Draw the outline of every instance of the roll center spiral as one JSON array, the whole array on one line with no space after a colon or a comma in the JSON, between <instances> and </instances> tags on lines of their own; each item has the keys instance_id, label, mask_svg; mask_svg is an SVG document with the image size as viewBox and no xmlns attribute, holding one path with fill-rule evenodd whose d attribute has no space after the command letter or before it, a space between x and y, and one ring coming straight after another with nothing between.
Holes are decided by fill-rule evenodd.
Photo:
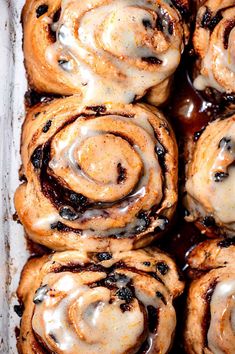
<instances>
[{"instance_id":1,"label":"roll center spiral","mask_svg":"<svg viewBox=\"0 0 235 354\"><path fill-rule=\"evenodd\" d=\"M72 275L67 272L58 274L54 277L50 274L44 278L50 289L44 297L41 303L35 307L33 318L33 326L34 330L49 346L51 350L60 350L61 353L67 353L72 354L76 352L89 353L114 353L121 354L130 350L135 347L136 343L142 335L146 335L146 320L143 307L137 299L133 299L131 307L126 311L122 311L121 306L125 301L119 299L110 289L100 286L90 288L83 279L83 276L77 273ZM101 278L104 276L96 274L93 278ZM39 326L39 323L44 324L44 326ZM66 324L69 319L69 325ZM41 330L45 327L45 331Z\"/></svg>"},{"instance_id":2,"label":"roll center spiral","mask_svg":"<svg viewBox=\"0 0 235 354\"><path fill-rule=\"evenodd\" d=\"M109 134L90 137L82 145L77 153L78 161L79 165L86 175L101 184L121 184L125 182L129 185L127 192L128 192L134 187L138 180L142 165L142 162L137 154L124 139Z\"/></svg>"},{"instance_id":3,"label":"roll center spiral","mask_svg":"<svg viewBox=\"0 0 235 354\"><path fill-rule=\"evenodd\" d=\"M157 14L154 12L146 9L135 7L124 7L110 13L105 19L101 26L100 36L99 40L100 40L104 49L118 56L127 56L131 58L151 57L154 56L154 46L152 46L151 39L155 27ZM162 42L165 41L164 35L160 32Z\"/></svg>"},{"instance_id":4,"label":"roll center spiral","mask_svg":"<svg viewBox=\"0 0 235 354\"><path fill-rule=\"evenodd\" d=\"M86 124L82 127L78 124L66 128L55 136L52 142L51 148L52 152L51 156L52 158L49 165L55 175L61 179L72 190L78 193L81 193L88 198L101 202L112 202L126 197L137 185L143 170L143 163L141 157L135 150L131 143L121 136L115 136L119 133L106 133L88 125L92 123Z\"/></svg>"}]
</instances>

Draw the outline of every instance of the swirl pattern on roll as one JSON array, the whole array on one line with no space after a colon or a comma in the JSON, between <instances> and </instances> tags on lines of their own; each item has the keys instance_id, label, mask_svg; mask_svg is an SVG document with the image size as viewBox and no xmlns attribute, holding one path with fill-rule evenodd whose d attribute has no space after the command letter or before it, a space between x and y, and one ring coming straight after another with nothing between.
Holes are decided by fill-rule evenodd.
<instances>
[{"instance_id":1,"label":"swirl pattern on roll","mask_svg":"<svg viewBox=\"0 0 235 354\"><path fill-rule=\"evenodd\" d=\"M22 354L44 353L45 348L48 353L74 354L79 353L111 353L115 354L128 353L167 353L171 345L176 324L176 316L172 301L183 292L184 284L179 278L175 263L167 255L154 248L113 254L109 253L81 253L77 251L68 251L30 260L23 270L17 296L24 305L24 309L18 346Z\"/></svg>"},{"instance_id":2,"label":"swirl pattern on roll","mask_svg":"<svg viewBox=\"0 0 235 354\"><path fill-rule=\"evenodd\" d=\"M175 210L177 199L177 147L173 132L164 117L158 110L146 105L109 105L85 107L77 103L76 97L55 100L50 103L40 105L29 111L23 127L21 152L23 164L22 172L27 181L18 188L15 197L15 205L20 220L25 227L27 234L35 241L57 250L85 248L87 250L113 249L126 250L142 247L165 230Z\"/></svg>"},{"instance_id":3,"label":"swirl pattern on roll","mask_svg":"<svg viewBox=\"0 0 235 354\"><path fill-rule=\"evenodd\" d=\"M194 86L199 90L204 90L208 87L214 89L218 92L226 95L228 101L235 103L235 5L233 0L208 0L199 8L197 16L196 27L193 38L193 42L196 53L198 55L197 70L198 74L194 82Z\"/></svg>"},{"instance_id":4,"label":"swirl pattern on roll","mask_svg":"<svg viewBox=\"0 0 235 354\"><path fill-rule=\"evenodd\" d=\"M186 190L185 205L190 214L186 218L187 221L192 221L196 222L198 226L210 235L217 234L234 235L235 227L235 169L234 165L235 157L235 115L222 119L218 119L208 125L197 142L191 148L191 158L187 166L186 177Z\"/></svg>"},{"instance_id":5,"label":"swirl pattern on roll","mask_svg":"<svg viewBox=\"0 0 235 354\"><path fill-rule=\"evenodd\" d=\"M43 2L36 0L27 0L22 15L24 34L24 48L26 68L30 85L38 91L64 95L79 94L88 104L117 103L129 103L143 96L151 88L149 98L154 104L159 104L166 100L172 75L179 64L184 45L184 26L180 13L188 11L188 0L183 0L170 2L159 0L86 0L47 0Z\"/></svg>"},{"instance_id":6,"label":"swirl pattern on roll","mask_svg":"<svg viewBox=\"0 0 235 354\"><path fill-rule=\"evenodd\" d=\"M234 262L235 248L235 238L223 240L219 239L206 241L198 245L189 255L188 261L192 272L196 272L196 278L190 286L187 304L187 316L185 332L185 342L187 353L192 354L200 354L204 353L209 354L229 354L234 352L235 344L235 266Z\"/></svg>"}]
</instances>

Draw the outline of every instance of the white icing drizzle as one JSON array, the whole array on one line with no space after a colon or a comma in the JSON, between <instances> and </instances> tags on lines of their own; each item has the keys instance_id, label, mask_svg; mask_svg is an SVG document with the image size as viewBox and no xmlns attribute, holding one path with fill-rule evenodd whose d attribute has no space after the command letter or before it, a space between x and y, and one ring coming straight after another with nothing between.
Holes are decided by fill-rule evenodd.
<instances>
[{"instance_id":1,"label":"white icing drizzle","mask_svg":"<svg viewBox=\"0 0 235 354\"><path fill-rule=\"evenodd\" d=\"M117 298L110 304L111 293L109 289L102 287L91 288L84 284L79 274L66 273L52 274L47 275L44 280L52 290L50 291L57 296L52 296L48 292L41 304L36 305L32 323L34 331L39 335L51 350L58 349L60 353L72 354L77 353L111 353L120 354L124 352L129 348L133 347L144 329L144 318L136 300L131 310L122 312L120 306L124 301ZM50 338L50 333L55 340L52 348ZM122 282L116 285L118 286L124 286ZM68 324L68 315L71 322Z\"/></svg>"},{"instance_id":2,"label":"white icing drizzle","mask_svg":"<svg viewBox=\"0 0 235 354\"><path fill-rule=\"evenodd\" d=\"M52 29L56 31L57 41L46 49L46 60L53 66L58 65L59 56L69 58L69 64L62 64L63 74L73 87L81 88L84 101L90 104L97 104L107 102L118 102L129 103L137 96L142 96L148 88L159 84L171 75L179 64L183 45L182 40L183 33L178 13L165 2L160 2L160 8L158 2L142 0L118 0L109 2L105 4L97 0L90 0L85 2L81 0L61 0L61 15L58 23L52 25ZM143 20L148 21L154 28L157 16L162 19L163 30L152 29L151 26L144 27ZM151 65L146 63L145 68L141 58L147 58L152 57L159 59L162 63ZM169 21L179 29L169 35L168 28ZM74 33L74 25L79 22L78 33ZM93 56L99 63L93 63ZM107 67L111 69L107 73Z\"/></svg>"},{"instance_id":3,"label":"white icing drizzle","mask_svg":"<svg viewBox=\"0 0 235 354\"><path fill-rule=\"evenodd\" d=\"M198 90L205 90L207 86L208 87L211 87L216 89L221 92L225 92L225 88L221 85L219 83L216 79L212 68L212 59L213 61L212 53L213 55L212 50L213 50L215 54L219 57L218 62L220 63L220 67L226 67L228 62L228 59L229 55L228 50L222 49L220 47L213 43L212 47L213 49L209 50L203 59L202 66L203 66L203 70L206 74L205 75L201 75L201 74L196 77L193 83L194 87ZM235 72L235 67L233 69ZM227 59L227 64L226 61L226 57Z\"/></svg>"},{"instance_id":4,"label":"white icing drizzle","mask_svg":"<svg viewBox=\"0 0 235 354\"><path fill-rule=\"evenodd\" d=\"M229 93L234 92L235 68L235 57L234 52L235 48L234 44L235 32L235 28L232 29L229 36L228 46L227 50L224 46L224 40L223 25L225 29L228 24L227 20L234 20L235 8L223 12L223 18L210 35L208 47L206 53L202 55L201 66L201 73L194 79L194 87L198 90L204 90L208 87L212 87L222 93L227 92ZM200 28L198 31L205 31L204 36L198 36L196 31L196 35L195 42L204 39L206 47L207 40L206 38L210 30L208 29ZM199 13L204 13L207 7L203 7L203 11L201 8ZM231 89L228 89L229 85Z\"/></svg>"},{"instance_id":5,"label":"white icing drizzle","mask_svg":"<svg viewBox=\"0 0 235 354\"><path fill-rule=\"evenodd\" d=\"M233 197L230 197L235 195L235 166L230 166L235 160L235 139L232 145L233 147L230 152L226 151L226 148L222 148L216 159L214 164L210 173L212 182L210 199L211 203L215 209L215 212L223 223L234 223L235 221L234 214L235 216L235 201ZM214 176L217 171L224 171L230 175L221 182L214 182ZM234 128L235 130L235 123Z\"/></svg>"},{"instance_id":6,"label":"white icing drizzle","mask_svg":"<svg viewBox=\"0 0 235 354\"><path fill-rule=\"evenodd\" d=\"M224 347L235 348L235 328L234 321L235 299L235 281L234 276L227 275L229 279L221 281L217 284L213 293L211 301L210 306L211 317L210 326L207 337L208 337L208 346L213 353L214 354L224 354L229 352L222 349L224 343ZM228 333L228 328L224 327L227 325L231 326L233 334L233 338L230 338L230 342L225 342L224 336ZM225 318L227 311L231 312L231 317L229 314L229 320L232 323L223 323L220 325L221 321Z\"/></svg>"},{"instance_id":7,"label":"white icing drizzle","mask_svg":"<svg viewBox=\"0 0 235 354\"><path fill-rule=\"evenodd\" d=\"M164 354L168 352L176 324L175 311L172 305L172 299L166 287L158 281L147 276L136 274L131 271L121 269L111 274L115 279L116 289L111 290L96 283L108 276L105 272L88 272L84 270L80 273L72 273L68 271L57 273L49 273L44 276L42 289L46 288L40 302L36 303L32 319L32 326L34 331L43 341L50 350L56 353L74 354L79 353L93 354L95 353L120 354L128 352L128 349L138 350L145 340L146 336L140 337L144 332L147 336L149 347L147 353L152 354L158 352ZM131 301L125 304L129 306L124 311L122 305L126 303L119 295L120 291L128 288L129 281L134 289L134 296ZM150 305L152 311L156 310L157 320L153 325L157 325L156 332L151 334L147 318ZM111 260L110 266L114 265Z\"/></svg>"},{"instance_id":8,"label":"white icing drizzle","mask_svg":"<svg viewBox=\"0 0 235 354\"><path fill-rule=\"evenodd\" d=\"M217 134L216 138L212 140L210 139L210 152L199 158L204 160L200 163L200 168L187 180L186 187L187 192L196 200L190 200L190 210L197 210L200 214L205 216L211 213L219 223L227 224L231 229L235 229L235 200L233 196L235 195L235 168L233 164L235 160L235 123L231 117L231 122L224 128L220 125L224 122L218 123L215 122L208 126L207 129L216 129L212 125L220 124L217 129L221 129L221 133ZM227 173L229 175L216 182L215 177L216 173ZM222 138L229 139L229 150L225 144L219 148L219 144ZM217 133L213 130L212 134Z\"/></svg>"},{"instance_id":9,"label":"white icing drizzle","mask_svg":"<svg viewBox=\"0 0 235 354\"><path fill-rule=\"evenodd\" d=\"M36 228L49 229L51 224L52 224L58 221L58 214L56 213L52 213L54 214L48 214L44 217L42 217L35 221L34 226Z\"/></svg>"},{"instance_id":10,"label":"white icing drizzle","mask_svg":"<svg viewBox=\"0 0 235 354\"><path fill-rule=\"evenodd\" d=\"M136 115L134 119L119 116L109 115L95 119L80 118L59 132L52 140L52 156L49 166L57 176L63 179L72 191L82 194L90 199L95 196L99 202L107 202L105 209L115 219L126 217L136 203L140 203L145 199L143 207L148 210L154 205L158 204L162 197L162 183L161 170L155 150L156 143L153 129L146 114L142 112ZM132 216L132 222L124 221L121 227L105 228L99 223L94 231L84 228L82 224L84 220L97 219L104 217L104 209L93 207L79 215L78 219L74 221L75 225L83 230L81 237L87 237L101 233L105 236L114 235L125 232L125 237L131 234L136 228L145 226L145 221ZM55 221L65 221L57 213L46 216L33 226L38 228L49 229ZM117 172L118 161L127 170L126 179L122 184L118 184L114 177ZM123 137L118 137L119 133L131 137L135 143L132 147ZM159 220L155 227L164 228L163 221ZM99 155L93 154L89 150L95 146ZM83 169L89 158L88 173ZM151 186L151 194L147 200L145 195L149 193L149 182ZM118 139L116 148L114 139ZM84 164L83 154L86 158ZM140 141L137 136L142 137ZM101 164L99 168L99 157Z\"/></svg>"}]
</instances>

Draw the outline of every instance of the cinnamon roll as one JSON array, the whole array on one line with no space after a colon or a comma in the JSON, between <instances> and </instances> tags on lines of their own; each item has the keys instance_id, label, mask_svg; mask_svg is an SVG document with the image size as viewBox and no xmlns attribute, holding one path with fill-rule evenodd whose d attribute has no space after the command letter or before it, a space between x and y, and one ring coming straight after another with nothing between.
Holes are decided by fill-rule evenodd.
<instances>
[{"instance_id":1,"label":"cinnamon roll","mask_svg":"<svg viewBox=\"0 0 235 354\"><path fill-rule=\"evenodd\" d=\"M218 102L224 100L228 103L235 104L235 5L234 0L209 0L203 2L203 5L199 7L196 23L196 27L193 38L193 42L196 53L198 56L196 67L196 77L194 83L195 88L199 90L206 90L207 97L209 97Z\"/></svg>"},{"instance_id":2,"label":"cinnamon roll","mask_svg":"<svg viewBox=\"0 0 235 354\"><path fill-rule=\"evenodd\" d=\"M187 316L185 334L185 344L187 353L192 354L230 354L234 353L235 345L235 265L234 261L235 251L235 238L223 240L217 239L204 242L198 245L190 254L188 259L191 269L197 273L201 271L201 276L193 281L190 287L187 304Z\"/></svg>"},{"instance_id":3,"label":"cinnamon roll","mask_svg":"<svg viewBox=\"0 0 235 354\"><path fill-rule=\"evenodd\" d=\"M209 124L198 140L194 144L191 150L191 157L186 169L186 190L185 205L189 215L186 216L186 220L196 222L197 226L209 235L219 234L234 235L235 229L235 168L234 164L235 158L235 115L222 119L218 119Z\"/></svg>"},{"instance_id":4,"label":"cinnamon roll","mask_svg":"<svg viewBox=\"0 0 235 354\"><path fill-rule=\"evenodd\" d=\"M21 152L23 164L22 172L27 181L18 188L15 197L15 205L19 218L31 239L50 248L58 250L72 249L101 250L127 250L144 246L165 231L174 212L177 200L177 147L173 132L162 114L155 108L145 105L114 105L90 106L78 105L76 97L73 96L37 106L29 111L23 127Z\"/></svg>"},{"instance_id":5,"label":"cinnamon roll","mask_svg":"<svg viewBox=\"0 0 235 354\"><path fill-rule=\"evenodd\" d=\"M169 1L157 0L62 0L39 0L27 0L22 13L22 18L24 33L24 45L25 63L30 86L38 91L63 95L79 94L88 104L119 103L129 103L149 92L149 100L157 105L165 101L168 95L172 75L179 64L184 45L184 36L187 32L181 14L188 12L188 0Z\"/></svg>"},{"instance_id":6,"label":"cinnamon roll","mask_svg":"<svg viewBox=\"0 0 235 354\"><path fill-rule=\"evenodd\" d=\"M105 354L138 353L167 353L171 345L176 324L175 310L172 303L173 299L180 295L183 290L184 284L179 278L175 263L168 256L153 248L144 250L115 253L92 253L88 254L75 251L68 251L30 260L23 270L18 291L19 300L23 302L24 308L18 345L19 350L22 354L61 353L69 354L78 353L101 353Z\"/></svg>"}]
</instances>

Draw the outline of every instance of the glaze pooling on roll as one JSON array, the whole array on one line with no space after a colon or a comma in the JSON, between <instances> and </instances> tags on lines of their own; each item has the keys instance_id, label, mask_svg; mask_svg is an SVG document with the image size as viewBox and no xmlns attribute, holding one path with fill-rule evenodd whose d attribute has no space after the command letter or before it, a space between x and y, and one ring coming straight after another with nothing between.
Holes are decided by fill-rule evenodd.
<instances>
[{"instance_id":1,"label":"glaze pooling on roll","mask_svg":"<svg viewBox=\"0 0 235 354\"><path fill-rule=\"evenodd\" d=\"M51 283L49 279L45 278L45 281L53 286L53 292L60 294L62 298L64 291L68 295L55 303L55 299L48 294L42 305L35 308L32 324L35 332L46 342L51 332L57 340L56 345L63 353L74 353L80 351L90 353L96 352L97 353L122 352L133 346L141 335L145 326L143 313L139 311L137 305L134 301L131 306L131 310L123 313L120 306L124 301L117 299L110 303L111 298L111 294L109 290L101 287L91 289L87 286L82 285L79 280L79 276L62 273L56 278L60 278ZM82 340L76 335L72 326L66 329L65 325L67 318L67 306L71 304L71 310L72 322L77 321L76 329ZM92 332L92 337L90 340L91 350L87 350L86 339ZM110 311L112 314L112 325L110 325ZM130 332L123 332L123 326L126 330L131 329ZM107 342L107 347L103 344ZM43 330L45 327L45 335ZM53 346L49 349L53 350Z\"/></svg>"},{"instance_id":2,"label":"glaze pooling on roll","mask_svg":"<svg viewBox=\"0 0 235 354\"><path fill-rule=\"evenodd\" d=\"M75 251L56 253L51 256L32 260L24 267L18 292L18 296L23 302L25 307L21 327L21 332L18 344L23 354L32 354L34 349L39 354L44 353L44 348L50 353L61 353L70 354L81 353L108 353L123 354L128 352L135 353L167 353L170 348L176 324L176 317L173 305L173 299L182 293L184 286L183 282L178 279L178 274L175 263L166 255L155 248L113 254L100 262L100 254L93 253L88 254ZM164 275L158 273L156 265L164 262L168 267L168 273ZM37 274L33 286L30 286L34 269ZM148 267L144 266L144 262L149 264ZM40 297L40 301L34 301Z\"/></svg>"},{"instance_id":3,"label":"glaze pooling on roll","mask_svg":"<svg viewBox=\"0 0 235 354\"><path fill-rule=\"evenodd\" d=\"M30 111L24 125L22 141L22 156L27 182L18 189L15 200L18 213L30 237L41 243L45 242L50 247L58 249L83 247L84 246L93 250L94 245L89 245L88 239L95 241L102 251L109 245L111 238L118 247L128 249L134 245L137 239L152 232L160 236L166 229L175 209L177 197L177 147L170 126L158 110L142 105L108 105L89 107L78 105L76 96L53 101L41 108L41 113L35 119L34 110ZM45 132L41 129L50 120L50 129ZM35 208L30 208L30 203L36 204ZM147 237L143 242L149 242Z\"/></svg>"},{"instance_id":4,"label":"glaze pooling on roll","mask_svg":"<svg viewBox=\"0 0 235 354\"><path fill-rule=\"evenodd\" d=\"M35 308L32 324L34 331L47 343L51 332L57 338L57 342L49 349L53 350L56 346L64 353L75 353L79 351L90 353L111 353L109 352L121 353L133 347L143 333L146 326L144 315L136 300L131 302L130 310L123 312L120 307L125 302L117 297L112 299L112 294L108 288L98 287L93 289L88 286L83 286L79 276L62 273L57 275L57 280L52 276L52 281L46 277L45 281L53 286L53 292L61 295L60 301L49 295L46 297L42 305ZM70 307L70 321L76 323L75 332L73 326L68 327L66 324L67 320L68 307ZM90 351L87 347L87 341L90 345ZM66 293L66 297L62 298L64 293ZM88 338L92 332L92 338ZM112 324L109 323L112 317Z\"/></svg>"},{"instance_id":5,"label":"glaze pooling on roll","mask_svg":"<svg viewBox=\"0 0 235 354\"><path fill-rule=\"evenodd\" d=\"M148 118L143 116L136 118L112 116L107 115L98 119L85 119L81 117L51 138L49 155L51 160L45 167L46 171L52 170L52 175L57 177L59 181L65 181L61 184L77 194L81 194L88 200L85 206L73 204L77 211L76 221L80 223L81 227L83 222L89 219L97 220L105 215L106 219L115 213L115 218L119 219L133 208L133 203L144 201L142 209L146 209L160 203L162 199L162 181L160 167L154 151L154 134L153 127L148 123ZM91 232L87 230L82 234L87 236L93 233L109 236L126 230L120 226L120 230L103 230ZM122 184L118 183L117 167L120 163L125 166L127 178ZM127 232L123 237L128 237L130 232L136 232L136 228L142 224L141 219L136 218L135 222L127 227ZM57 207L63 203L63 199L53 200L54 193L51 193L52 201ZM133 146L121 136L125 134L131 135ZM147 189L151 189L156 192L146 200ZM46 184L42 189L46 196L48 192L49 176ZM43 186L44 174L41 181ZM65 214L65 218L60 212L63 219L67 219ZM152 139L148 137L150 131ZM141 135L143 140L139 141ZM133 129L136 134L135 138ZM111 125L114 129L110 129Z\"/></svg>"},{"instance_id":6,"label":"glaze pooling on roll","mask_svg":"<svg viewBox=\"0 0 235 354\"><path fill-rule=\"evenodd\" d=\"M235 247L234 239L226 243L218 239L203 242L197 246L189 253L188 260L189 266L194 279L190 287L187 302L187 314L185 332L185 343L188 354L199 353L218 354L233 353L235 345L235 319L234 315L235 311L235 268L234 261Z\"/></svg>"},{"instance_id":7,"label":"glaze pooling on roll","mask_svg":"<svg viewBox=\"0 0 235 354\"><path fill-rule=\"evenodd\" d=\"M196 27L193 39L194 47L198 57L197 70L199 73L195 79L194 84L195 88L199 90L204 90L208 87L215 89L221 93L228 94L235 94L235 20L235 8L233 0L228 0L224 1L218 0L208 0L199 8L197 16Z\"/></svg>"},{"instance_id":8,"label":"glaze pooling on roll","mask_svg":"<svg viewBox=\"0 0 235 354\"><path fill-rule=\"evenodd\" d=\"M216 120L208 125L203 133L192 149L192 158L187 167L187 176L186 188L187 194L185 200L185 204L188 211L190 211L190 215L185 218L189 221L200 221L206 226L202 219L209 217L213 217L214 221L214 225L219 227L220 231L230 235L234 235L235 225L235 221L234 217L235 209L235 201L233 197L235 194L235 183L234 185L235 171L234 165L235 157L235 118L232 116L225 119Z\"/></svg>"},{"instance_id":9,"label":"glaze pooling on roll","mask_svg":"<svg viewBox=\"0 0 235 354\"><path fill-rule=\"evenodd\" d=\"M35 18L32 12L36 1L28 0L23 12L23 20L25 36L24 43L26 66L33 86L40 91L64 94L80 94L86 104L103 104L104 102L129 103L143 96L152 87L160 89L159 95L155 97L157 105L166 99L169 91L170 78L178 66L184 46L184 26L180 14L171 2L166 1L128 0L117 0L113 1L99 0L80 1L76 0L63 0L49 5L47 10L40 18ZM60 15L53 20L53 13L61 7ZM50 77L54 72L55 76L46 84L46 78L47 70ZM35 45L35 53L30 52L30 39ZM43 48L37 48L39 39L44 41ZM41 61L45 64L40 67L36 66L37 61ZM53 41L43 31L52 33ZM41 58L37 55L36 50L41 52ZM188 5L185 1L184 5L187 10Z\"/></svg>"},{"instance_id":10,"label":"glaze pooling on roll","mask_svg":"<svg viewBox=\"0 0 235 354\"><path fill-rule=\"evenodd\" d=\"M149 180L149 171L154 171L153 178L161 189L161 181L158 174L160 167L155 158L154 147L154 143L144 131L141 126L135 127L137 136L142 135L144 143L137 142L134 136L132 136L132 145L121 136L125 134L130 134L133 127L132 118L127 118L107 115L103 118L95 119L83 120L82 117L52 138L50 159L49 166L56 175L64 179L70 189L78 193L83 193L84 196L96 202L112 202L118 199L123 199L127 194L131 200L133 190L135 190L135 194L141 195L141 189L145 189L145 185L144 181L135 189L137 182L143 173L146 175L146 179ZM121 183L117 183L119 176L119 163L126 171L126 178ZM153 136L153 130L146 119L145 125L149 124ZM114 129L116 124L119 129ZM159 201L163 197L160 194ZM113 130L108 127L114 126ZM63 172L67 169L66 174Z\"/></svg>"}]
</instances>

